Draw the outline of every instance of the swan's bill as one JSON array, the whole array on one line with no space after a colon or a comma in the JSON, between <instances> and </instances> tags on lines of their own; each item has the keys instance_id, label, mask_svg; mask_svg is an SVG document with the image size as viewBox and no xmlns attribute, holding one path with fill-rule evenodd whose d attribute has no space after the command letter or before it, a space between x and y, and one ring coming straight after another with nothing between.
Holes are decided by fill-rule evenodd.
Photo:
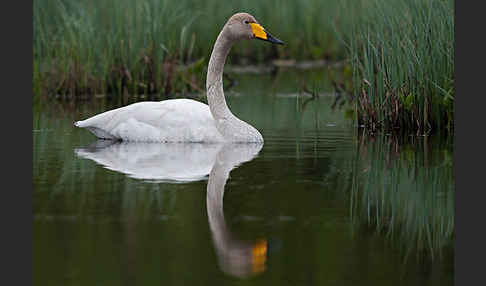
<instances>
[{"instance_id":1,"label":"swan's bill","mask_svg":"<svg viewBox=\"0 0 486 286\"><path fill-rule=\"evenodd\" d=\"M274 37L269 33L265 31L265 30L260 24L256 23L250 23L252 30L253 33L256 39L258 39L271 42L272 43L279 44L283 45L285 43L280 40Z\"/></svg>"}]
</instances>

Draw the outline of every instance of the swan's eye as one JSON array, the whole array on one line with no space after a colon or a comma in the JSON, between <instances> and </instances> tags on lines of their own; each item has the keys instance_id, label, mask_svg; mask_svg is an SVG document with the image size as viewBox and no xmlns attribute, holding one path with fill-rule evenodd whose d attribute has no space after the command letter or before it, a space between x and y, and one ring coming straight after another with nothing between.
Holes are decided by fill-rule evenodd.
<instances>
[{"instance_id":1,"label":"swan's eye","mask_svg":"<svg viewBox=\"0 0 486 286\"><path fill-rule=\"evenodd\" d=\"M249 21L247 20L244 21L245 24L249 24Z\"/></svg>"}]
</instances>

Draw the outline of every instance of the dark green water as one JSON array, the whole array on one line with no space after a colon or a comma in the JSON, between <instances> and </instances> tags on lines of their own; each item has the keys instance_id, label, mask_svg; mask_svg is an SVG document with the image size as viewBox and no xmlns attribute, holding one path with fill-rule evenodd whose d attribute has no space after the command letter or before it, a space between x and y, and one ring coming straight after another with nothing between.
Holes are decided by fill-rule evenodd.
<instances>
[{"instance_id":1,"label":"dark green water","mask_svg":"<svg viewBox=\"0 0 486 286\"><path fill-rule=\"evenodd\" d=\"M260 130L265 139L264 146L200 146L162 146L155 144L121 144L93 147L97 140L88 131L71 127L73 122L114 107L97 101L74 105L55 103L35 105L33 127L33 202L34 284L39 285L444 285L453 285L453 202L452 145L446 139L432 137L412 137L405 140L396 140L387 136L372 136L360 134L345 109L331 109L334 98L324 96L306 102L307 97L295 98L297 78L316 75L285 73L273 79L269 76L239 75L239 83L228 96L228 103L235 114Z\"/></svg>"}]
</instances>

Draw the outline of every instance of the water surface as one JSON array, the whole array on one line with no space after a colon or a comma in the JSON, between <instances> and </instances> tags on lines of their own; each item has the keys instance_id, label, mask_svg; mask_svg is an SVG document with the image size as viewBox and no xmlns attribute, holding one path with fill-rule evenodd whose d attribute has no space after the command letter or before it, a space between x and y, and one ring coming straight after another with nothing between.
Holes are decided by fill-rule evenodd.
<instances>
[{"instance_id":1,"label":"water surface","mask_svg":"<svg viewBox=\"0 0 486 286\"><path fill-rule=\"evenodd\" d=\"M273 78L269 75L241 75L226 100L234 113L260 130L265 139L265 145L184 144L180 145L132 144L99 142L88 131L71 127L73 122L114 107L99 100L76 104L51 102L34 107L33 154L33 174L34 280L36 285L312 285L453 285L453 196L452 149L450 142L441 138L413 137L406 140L396 140L390 136L371 136L360 134L345 107L332 109L334 97L322 96L310 101L308 96L298 96L298 74L282 73ZM317 75L301 74L305 79Z\"/></svg>"}]
</instances>

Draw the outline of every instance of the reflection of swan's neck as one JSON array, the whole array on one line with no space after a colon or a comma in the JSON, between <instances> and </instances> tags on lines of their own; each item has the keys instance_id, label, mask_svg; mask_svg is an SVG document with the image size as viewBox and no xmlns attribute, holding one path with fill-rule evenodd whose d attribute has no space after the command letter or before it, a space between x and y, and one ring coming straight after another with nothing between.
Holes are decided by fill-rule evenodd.
<instances>
[{"instance_id":1,"label":"reflection of swan's neck","mask_svg":"<svg viewBox=\"0 0 486 286\"><path fill-rule=\"evenodd\" d=\"M265 239L259 240L255 243L244 242L234 238L225 222L223 206L223 199L225 191L225 186L229 176L230 171L238 165L254 158L262 147L262 144L230 144L223 147L218 154L209 176L207 188L207 208L209 224L220 266L224 272L240 277L263 272L265 268L267 244Z\"/></svg>"},{"instance_id":2,"label":"reflection of swan's neck","mask_svg":"<svg viewBox=\"0 0 486 286\"><path fill-rule=\"evenodd\" d=\"M225 186L229 173L229 169L224 167L223 165L216 162L211 171L209 176L207 188L207 207L209 223L214 240L219 249L229 249L232 239L225 222L223 207L223 199Z\"/></svg>"}]
</instances>

